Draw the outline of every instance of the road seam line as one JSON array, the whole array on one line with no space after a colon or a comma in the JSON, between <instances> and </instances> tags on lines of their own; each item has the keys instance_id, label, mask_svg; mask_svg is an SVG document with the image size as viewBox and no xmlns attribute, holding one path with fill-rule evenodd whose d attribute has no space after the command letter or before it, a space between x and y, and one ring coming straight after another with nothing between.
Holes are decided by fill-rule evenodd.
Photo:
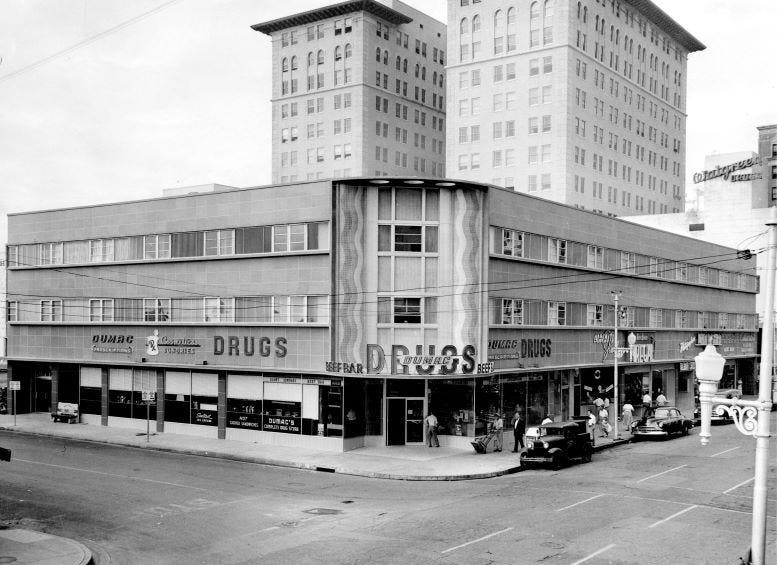
<instances>
[{"instance_id":1,"label":"road seam line","mask_svg":"<svg viewBox=\"0 0 777 565\"><path fill-rule=\"evenodd\" d=\"M587 556L580 560L574 562L570 565L578 565L585 562L592 558L613 548L617 544L612 544L600 549L593 553Z\"/></svg>"},{"instance_id":2,"label":"road seam line","mask_svg":"<svg viewBox=\"0 0 777 565\"><path fill-rule=\"evenodd\" d=\"M495 536L506 532L514 529L514 527L510 527L499 531L465 543L445 550L441 552L443 554L459 549L472 544L480 542Z\"/></svg>"},{"instance_id":3,"label":"road seam line","mask_svg":"<svg viewBox=\"0 0 777 565\"><path fill-rule=\"evenodd\" d=\"M698 505L693 505L680 511L649 526L649 528L652 528L670 520L698 507Z\"/></svg>"},{"instance_id":4,"label":"road seam line","mask_svg":"<svg viewBox=\"0 0 777 565\"><path fill-rule=\"evenodd\" d=\"M569 509L576 506L590 501L600 497L605 496L605 494L599 494L597 495L589 498L573 504L567 506L556 510L558 512Z\"/></svg>"},{"instance_id":5,"label":"road seam line","mask_svg":"<svg viewBox=\"0 0 777 565\"><path fill-rule=\"evenodd\" d=\"M650 476L639 480L637 483L641 483L642 482L662 475L682 468L687 466L687 464L686 464L679 466Z\"/></svg>"}]
</instances>

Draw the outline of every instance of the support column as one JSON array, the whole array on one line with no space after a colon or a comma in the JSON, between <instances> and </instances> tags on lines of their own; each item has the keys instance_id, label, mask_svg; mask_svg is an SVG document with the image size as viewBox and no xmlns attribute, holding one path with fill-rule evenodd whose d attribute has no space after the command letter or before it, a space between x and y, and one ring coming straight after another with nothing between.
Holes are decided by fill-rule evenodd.
<instances>
[{"instance_id":1,"label":"support column","mask_svg":"<svg viewBox=\"0 0 777 565\"><path fill-rule=\"evenodd\" d=\"M14 391L10 390L10 382L14 380L13 375L13 366L9 364L7 368L7 380L8 384L7 395L7 414L16 414L18 411L16 406L14 406L14 402L19 391Z\"/></svg>"},{"instance_id":2,"label":"support column","mask_svg":"<svg viewBox=\"0 0 777 565\"><path fill-rule=\"evenodd\" d=\"M108 426L108 419L109 377L109 369L105 367L101 367L101 425Z\"/></svg>"},{"instance_id":3,"label":"support column","mask_svg":"<svg viewBox=\"0 0 777 565\"><path fill-rule=\"evenodd\" d=\"M51 413L57 410L59 394L58 395L59 384L59 380L60 374L58 366L51 366L50 372L51 374L51 386L50 407L49 412Z\"/></svg>"},{"instance_id":4,"label":"support column","mask_svg":"<svg viewBox=\"0 0 777 565\"><path fill-rule=\"evenodd\" d=\"M164 397L164 370L158 369L156 372L156 430L159 434L164 432L165 411L164 408L165 404Z\"/></svg>"},{"instance_id":5,"label":"support column","mask_svg":"<svg viewBox=\"0 0 777 565\"><path fill-rule=\"evenodd\" d=\"M218 414L217 418L218 430L218 439L226 439L226 423L227 419L226 410L227 406L226 395L226 372L218 372Z\"/></svg>"}]
</instances>

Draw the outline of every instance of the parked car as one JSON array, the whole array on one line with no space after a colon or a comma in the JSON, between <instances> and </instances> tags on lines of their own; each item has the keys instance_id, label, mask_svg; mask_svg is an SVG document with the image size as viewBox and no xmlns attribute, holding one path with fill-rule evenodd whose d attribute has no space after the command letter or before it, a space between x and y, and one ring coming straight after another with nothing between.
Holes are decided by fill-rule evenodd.
<instances>
[{"instance_id":1,"label":"parked car","mask_svg":"<svg viewBox=\"0 0 777 565\"><path fill-rule=\"evenodd\" d=\"M591 435L587 429L587 418L546 424L539 426L537 436L526 441L527 449L520 454L521 467L527 468L536 464L548 464L555 469L559 469L567 465L570 459L579 458L584 462L591 462L593 451L593 443Z\"/></svg>"},{"instance_id":2,"label":"parked car","mask_svg":"<svg viewBox=\"0 0 777 565\"><path fill-rule=\"evenodd\" d=\"M687 435L694 425L692 420L683 416L678 408L671 406L648 408L641 418L633 423L631 431L633 440L639 439L643 437L660 437L667 438L674 434Z\"/></svg>"},{"instance_id":3,"label":"parked car","mask_svg":"<svg viewBox=\"0 0 777 565\"><path fill-rule=\"evenodd\" d=\"M711 423L715 424L716 423L725 424L734 422L727 411L723 410L719 413L716 409L718 405L713 405L712 412ZM724 397L728 399L741 398L742 394L740 390L735 388L719 390L716 394L716 396ZM700 425L701 413L699 399L697 396L694 412L694 422Z\"/></svg>"}]
</instances>

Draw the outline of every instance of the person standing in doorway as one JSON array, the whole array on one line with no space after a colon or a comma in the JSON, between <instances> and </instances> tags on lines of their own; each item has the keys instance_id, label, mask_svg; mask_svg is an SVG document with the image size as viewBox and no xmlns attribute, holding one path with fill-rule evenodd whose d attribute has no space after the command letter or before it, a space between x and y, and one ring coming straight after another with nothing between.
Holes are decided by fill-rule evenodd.
<instances>
[{"instance_id":1,"label":"person standing in doorway","mask_svg":"<svg viewBox=\"0 0 777 565\"><path fill-rule=\"evenodd\" d=\"M515 438L513 452L518 452L519 443L522 450L524 447L523 439L525 434L525 421L521 414L521 406L517 404L513 418L514 440Z\"/></svg>"},{"instance_id":2,"label":"person standing in doorway","mask_svg":"<svg viewBox=\"0 0 777 565\"><path fill-rule=\"evenodd\" d=\"M656 398L656 406L662 406L666 405L668 401L666 397L663 393L661 389L658 389L658 394Z\"/></svg>"},{"instance_id":3,"label":"person standing in doorway","mask_svg":"<svg viewBox=\"0 0 777 565\"><path fill-rule=\"evenodd\" d=\"M433 446L439 448L439 442L437 434L438 421L436 417L431 410L430 410L425 420L427 427L427 438L428 448Z\"/></svg>"}]
</instances>

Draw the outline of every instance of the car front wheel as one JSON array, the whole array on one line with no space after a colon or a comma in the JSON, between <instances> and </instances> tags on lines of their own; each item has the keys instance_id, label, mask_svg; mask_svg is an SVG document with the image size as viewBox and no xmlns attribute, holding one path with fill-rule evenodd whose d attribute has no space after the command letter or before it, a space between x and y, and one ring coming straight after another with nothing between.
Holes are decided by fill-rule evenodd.
<instances>
[{"instance_id":1,"label":"car front wheel","mask_svg":"<svg viewBox=\"0 0 777 565\"><path fill-rule=\"evenodd\" d=\"M563 453L557 452L552 455L552 468L555 470L560 470L565 466L566 462L566 458Z\"/></svg>"}]
</instances>

